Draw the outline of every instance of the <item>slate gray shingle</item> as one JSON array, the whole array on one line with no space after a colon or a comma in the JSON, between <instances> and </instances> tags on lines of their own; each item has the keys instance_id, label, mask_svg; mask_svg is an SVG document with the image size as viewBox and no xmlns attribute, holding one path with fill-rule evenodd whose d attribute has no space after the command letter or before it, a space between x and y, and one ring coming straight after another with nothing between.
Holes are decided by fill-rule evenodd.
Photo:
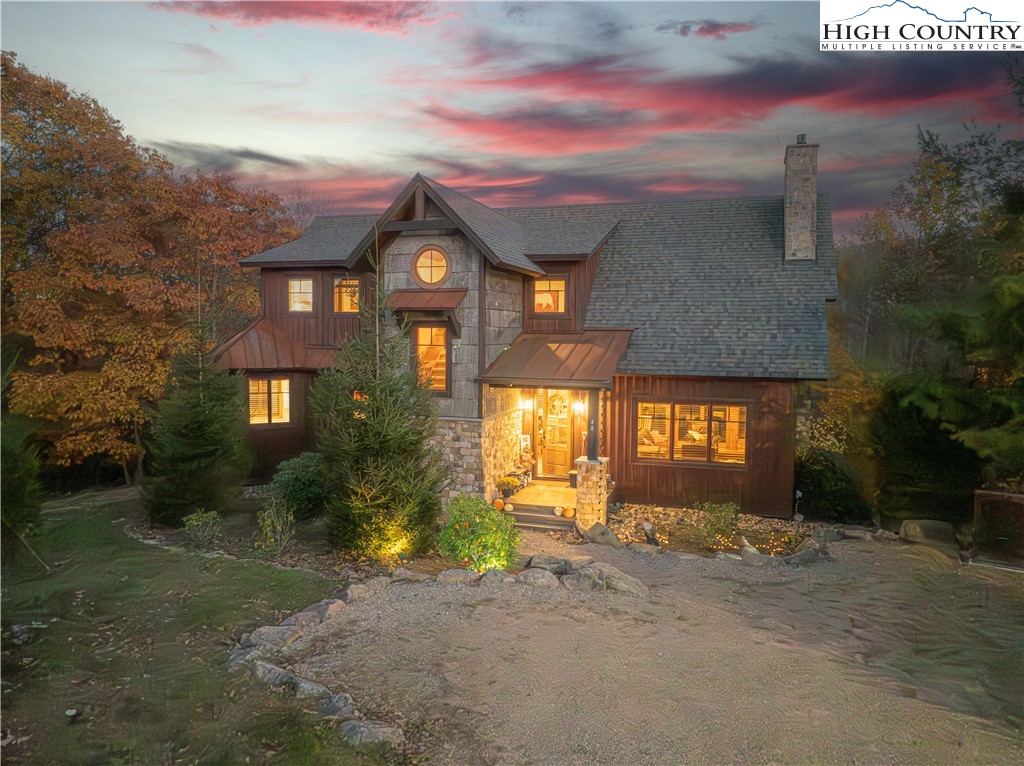
<instances>
[{"instance_id":1,"label":"slate gray shingle","mask_svg":"<svg viewBox=\"0 0 1024 766\"><path fill-rule=\"evenodd\" d=\"M318 216L299 238L269 250L241 259L240 263L249 266L283 263L298 266L338 263L347 259L372 226L377 217L373 215L352 216Z\"/></svg>"}]
</instances>

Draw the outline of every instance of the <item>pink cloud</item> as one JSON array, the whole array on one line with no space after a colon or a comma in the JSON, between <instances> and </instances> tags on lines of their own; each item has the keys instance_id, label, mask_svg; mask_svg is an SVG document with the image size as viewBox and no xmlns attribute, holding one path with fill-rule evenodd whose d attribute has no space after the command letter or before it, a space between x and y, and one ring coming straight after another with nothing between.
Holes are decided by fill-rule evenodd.
<instances>
[{"instance_id":1,"label":"pink cloud","mask_svg":"<svg viewBox=\"0 0 1024 766\"><path fill-rule=\"evenodd\" d=\"M305 26L338 28L401 36L408 33L412 27L434 23L438 20L433 14L436 9L435 3L412 0L391 2L320 2L308 0L281 1L232 0L225 2L178 2L166 1L149 3L150 7L176 13L185 13L239 26L265 26L282 23L291 23Z\"/></svg>"},{"instance_id":2,"label":"pink cloud","mask_svg":"<svg viewBox=\"0 0 1024 766\"><path fill-rule=\"evenodd\" d=\"M753 31L759 28L760 24L753 22L728 22L709 19L695 21L666 21L656 27L657 32L669 32L684 37L692 35L722 41L726 40L729 35L739 34Z\"/></svg>"}]
</instances>

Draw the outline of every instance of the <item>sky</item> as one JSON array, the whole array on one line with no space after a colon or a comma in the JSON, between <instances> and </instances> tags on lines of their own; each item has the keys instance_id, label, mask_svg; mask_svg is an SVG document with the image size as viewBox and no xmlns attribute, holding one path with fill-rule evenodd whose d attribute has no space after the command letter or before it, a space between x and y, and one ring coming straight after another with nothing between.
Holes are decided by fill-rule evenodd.
<instances>
[{"instance_id":1,"label":"sky","mask_svg":"<svg viewBox=\"0 0 1024 766\"><path fill-rule=\"evenodd\" d=\"M990 52L820 52L817 38L818 2L538 2L82 2L60 3L1 1L0 43L26 66L96 98L140 143L159 149L182 170L227 171L245 185L266 188L288 199L298 186L332 213L381 212L418 171L493 206L782 194L784 148L800 132L819 145L819 190L830 194L836 231L844 234L861 214L885 204L891 187L909 172L917 151L918 127L931 129L953 143L966 137L965 125L1000 129L1002 138L1024 138L1024 125L1006 85L1003 54ZM960 0L933 0L932 5L964 5Z\"/></svg>"}]
</instances>

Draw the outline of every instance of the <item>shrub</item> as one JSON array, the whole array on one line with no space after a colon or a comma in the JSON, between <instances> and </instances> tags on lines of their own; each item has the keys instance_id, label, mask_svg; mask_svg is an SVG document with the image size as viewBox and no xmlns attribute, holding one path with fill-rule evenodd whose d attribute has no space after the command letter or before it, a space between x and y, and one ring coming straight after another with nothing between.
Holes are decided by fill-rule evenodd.
<instances>
[{"instance_id":1,"label":"shrub","mask_svg":"<svg viewBox=\"0 0 1024 766\"><path fill-rule=\"evenodd\" d=\"M470 560L478 571L508 568L513 560L522 535L515 527L511 516L500 511L482 499L461 494L449 502L447 508L448 520L438 534L437 547L439 553L461 561Z\"/></svg>"},{"instance_id":2,"label":"shrub","mask_svg":"<svg viewBox=\"0 0 1024 766\"><path fill-rule=\"evenodd\" d=\"M861 485L850 462L841 454L825 449L811 448L797 459L795 487L801 494L797 508L807 518L844 523L859 523L870 519L871 509L861 490Z\"/></svg>"},{"instance_id":3,"label":"shrub","mask_svg":"<svg viewBox=\"0 0 1024 766\"><path fill-rule=\"evenodd\" d=\"M143 498L151 521L166 524L180 524L186 514L198 507L219 511L226 509L237 495L250 466L250 454L245 442L246 397L241 378L213 366L206 357L189 355L177 361L167 397L159 403L153 420L153 436L149 446L151 461L150 474L143 483Z\"/></svg>"},{"instance_id":4,"label":"shrub","mask_svg":"<svg viewBox=\"0 0 1024 766\"><path fill-rule=\"evenodd\" d=\"M258 529L254 536L253 544L255 549L275 553L282 551L291 543L295 533L293 513L288 503L280 497L271 497L265 506L257 514Z\"/></svg>"},{"instance_id":5,"label":"shrub","mask_svg":"<svg viewBox=\"0 0 1024 766\"><path fill-rule=\"evenodd\" d=\"M183 524L186 537L189 543L196 547L203 548L211 547L220 539L223 520L219 513L212 511L205 511L201 508L184 517Z\"/></svg>"},{"instance_id":6,"label":"shrub","mask_svg":"<svg viewBox=\"0 0 1024 766\"><path fill-rule=\"evenodd\" d=\"M315 452L304 452L299 457L281 462L271 482L271 489L274 495L287 502L297 520L302 520L312 518L322 513L326 505L327 493L323 460L320 454Z\"/></svg>"},{"instance_id":7,"label":"shrub","mask_svg":"<svg viewBox=\"0 0 1024 766\"><path fill-rule=\"evenodd\" d=\"M738 527L739 517L739 508L734 502L720 503L705 502L697 505L700 512L697 524L704 547L719 546L726 542L730 545Z\"/></svg>"},{"instance_id":8,"label":"shrub","mask_svg":"<svg viewBox=\"0 0 1024 766\"><path fill-rule=\"evenodd\" d=\"M502 492L512 492L516 490L520 487L520 481L516 478L511 476L507 476L498 479L496 483L497 489Z\"/></svg>"}]
</instances>

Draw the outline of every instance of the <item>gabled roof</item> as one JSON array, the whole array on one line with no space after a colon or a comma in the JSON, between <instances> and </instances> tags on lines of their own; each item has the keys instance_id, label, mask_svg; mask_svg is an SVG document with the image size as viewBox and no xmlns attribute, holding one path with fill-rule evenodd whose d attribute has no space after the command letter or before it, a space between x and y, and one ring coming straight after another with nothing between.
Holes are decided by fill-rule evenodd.
<instances>
[{"instance_id":1,"label":"gabled roof","mask_svg":"<svg viewBox=\"0 0 1024 766\"><path fill-rule=\"evenodd\" d=\"M228 369L267 370L305 370L330 368L333 363L336 349L329 347L308 347L280 327L276 327L262 316L215 350L214 359L218 366Z\"/></svg>"},{"instance_id":2,"label":"gabled roof","mask_svg":"<svg viewBox=\"0 0 1024 766\"><path fill-rule=\"evenodd\" d=\"M299 238L269 250L242 259L238 262L244 266L288 265L298 267L315 266L346 261L365 235L368 227L372 227L375 217L370 215L353 216L321 216L316 218Z\"/></svg>"}]
</instances>

